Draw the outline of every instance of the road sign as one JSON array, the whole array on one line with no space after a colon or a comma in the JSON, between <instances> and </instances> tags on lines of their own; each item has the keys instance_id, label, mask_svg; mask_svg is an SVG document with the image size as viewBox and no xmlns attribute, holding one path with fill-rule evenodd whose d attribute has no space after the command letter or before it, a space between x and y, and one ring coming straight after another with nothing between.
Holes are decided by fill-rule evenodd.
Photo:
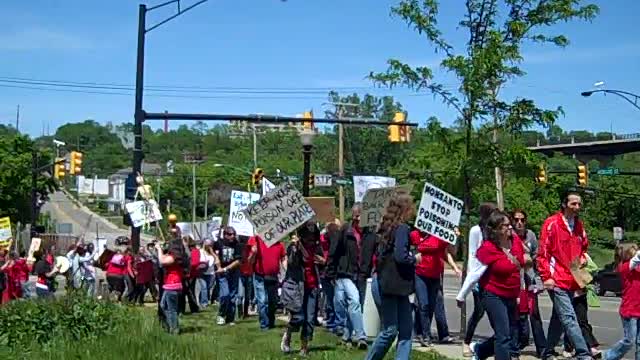
<instances>
[{"instance_id":1,"label":"road sign","mask_svg":"<svg viewBox=\"0 0 640 360\"><path fill-rule=\"evenodd\" d=\"M328 187L332 186L332 175L324 174L316 174L315 177L315 186L318 187Z\"/></svg>"},{"instance_id":2,"label":"road sign","mask_svg":"<svg viewBox=\"0 0 640 360\"><path fill-rule=\"evenodd\" d=\"M614 240L618 242L623 240L624 232L622 227L614 227L613 230L613 236Z\"/></svg>"},{"instance_id":3,"label":"road sign","mask_svg":"<svg viewBox=\"0 0 640 360\"><path fill-rule=\"evenodd\" d=\"M351 185L354 183L350 180L348 179L344 179L338 178L334 180L337 185Z\"/></svg>"},{"instance_id":4,"label":"road sign","mask_svg":"<svg viewBox=\"0 0 640 360\"><path fill-rule=\"evenodd\" d=\"M598 175L607 175L609 176L614 175L618 175L619 173L619 169L617 168L605 168L603 169L599 169L597 172Z\"/></svg>"}]
</instances>

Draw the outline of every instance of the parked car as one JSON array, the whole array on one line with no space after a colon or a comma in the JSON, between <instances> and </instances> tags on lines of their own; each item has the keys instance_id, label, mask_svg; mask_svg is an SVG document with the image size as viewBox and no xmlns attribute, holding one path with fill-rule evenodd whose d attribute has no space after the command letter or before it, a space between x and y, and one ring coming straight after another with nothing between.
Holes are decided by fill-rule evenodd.
<instances>
[{"instance_id":1,"label":"parked car","mask_svg":"<svg viewBox=\"0 0 640 360\"><path fill-rule=\"evenodd\" d=\"M594 287L596 293L600 296L604 296L608 292L613 292L616 296L620 297L622 293L622 280L619 273L616 271L614 262L605 266L602 270L598 271L594 277L592 283Z\"/></svg>"}]
</instances>

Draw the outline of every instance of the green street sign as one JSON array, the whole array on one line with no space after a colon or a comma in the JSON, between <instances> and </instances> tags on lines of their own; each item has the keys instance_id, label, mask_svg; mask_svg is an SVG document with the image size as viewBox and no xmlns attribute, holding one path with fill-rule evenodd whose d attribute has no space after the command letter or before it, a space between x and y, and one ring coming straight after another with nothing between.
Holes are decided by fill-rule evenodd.
<instances>
[{"instance_id":1,"label":"green street sign","mask_svg":"<svg viewBox=\"0 0 640 360\"><path fill-rule=\"evenodd\" d=\"M338 185L351 185L354 183L350 180L346 179L336 179L334 182Z\"/></svg>"},{"instance_id":2,"label":"green street sign","mask_svg":"<svg viewBox=\"0 0 640 360\"><path fill-rule=\"evenodd\" d=\"M609 176L618 175L619 173L619 169L617 168L606 168L602 169L599 169L597 172L598 175L605 175Z\"/></svg>"}]
</instances>

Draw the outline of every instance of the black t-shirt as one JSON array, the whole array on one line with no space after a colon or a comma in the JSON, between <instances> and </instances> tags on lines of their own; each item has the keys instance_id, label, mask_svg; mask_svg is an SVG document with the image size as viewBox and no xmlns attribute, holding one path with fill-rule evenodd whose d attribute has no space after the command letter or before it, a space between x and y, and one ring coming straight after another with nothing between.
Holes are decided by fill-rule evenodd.
<instances>
[{"instance_id":1,"label":"black t-shirt","mask_svg":"<svg viewBox=\"0 0 640 360\"><path fill-rule=\"evenodd\" d=\"M221 262L221 266L225 267L237 260L242 260L242 245L239 241L227 242L224 240L219 240L214 245L214 249Z\"/></svg>"}]
</instances>

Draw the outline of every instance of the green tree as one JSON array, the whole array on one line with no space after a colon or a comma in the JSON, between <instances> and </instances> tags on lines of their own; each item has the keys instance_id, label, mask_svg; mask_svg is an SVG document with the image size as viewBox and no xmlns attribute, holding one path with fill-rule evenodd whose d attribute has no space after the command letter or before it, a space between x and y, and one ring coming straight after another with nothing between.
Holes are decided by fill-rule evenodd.
<instances>
[{"instance_id":1,"label":"green tree","mask_svg":"<svg viewBox=\"0 0 640 360\"><path fill-rule=\"evenodd\" d=\"M45 176L47 172L51 172L52 168L45 165L52 163L51 153L45 149L37 148L32 140L25 136L17 134L16 130L9 130L0 126L0 157L2 161L0 165L0 208L0 216L9 216L13 223L19 221L23 223L31 222L31 201L33 158L33 152L37 154L37 166L42 168L37 179L36 190L40 200L46 200L48 194L56 189L56 184L50 175Z\"/></svg>"}]
</instances>

